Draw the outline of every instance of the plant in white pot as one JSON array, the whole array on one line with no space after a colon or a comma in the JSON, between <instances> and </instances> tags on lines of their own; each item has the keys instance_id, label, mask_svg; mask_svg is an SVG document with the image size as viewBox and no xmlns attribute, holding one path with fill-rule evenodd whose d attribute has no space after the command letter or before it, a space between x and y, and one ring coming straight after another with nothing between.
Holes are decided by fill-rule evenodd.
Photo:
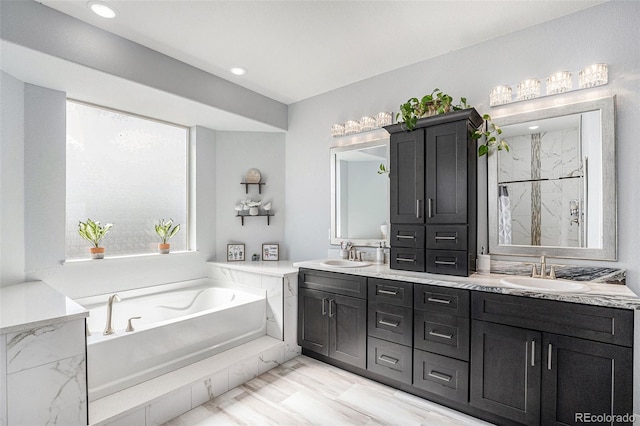
<instances>
[{"instance_id":1,"label":"plant in white pot","mask_svg":"<svg viewBox=\"0 0 640 426\"><path fill-rule=\"evenodd\" d=\"M180 224L173 226L173 219L166 221L162 218L159 223L155 225L155 229L157 234L162 240L162 242L158 244L158 249L160 254L168 254L170 251L170 245L167 241L175 235L177 234L180 229Z\"/></svg>"},{"instance_id":2,"label":"plant in white pot","mask_svg":"<svg viewBox=\"0 0 640 426\"><path fill-rule=\"evenodd\" d=\"M252 216L256 216L259 215L259 206L260 208L262 202L260 200L256 201L254 201L250 199L245 199L247 200L242 200L241 203L243 206L245 210L249 210L249 214Z\"/></svg>"},{"instance_id":3,"label":"plant in white pot","mask_svg":"<svg viewBox=\"0 0 640 426\"><path fill-rule=\"evenodd\" d=\"M100 241L103 239L113 226L110 222L102 226L99 221L93 221L87 218L87 222L79 221L78 232L82 238L88 241L94 246L90 248L90 254L92 259L103 259L105 250L104 247L100 247Z\"/></svg>"}]
</instances>

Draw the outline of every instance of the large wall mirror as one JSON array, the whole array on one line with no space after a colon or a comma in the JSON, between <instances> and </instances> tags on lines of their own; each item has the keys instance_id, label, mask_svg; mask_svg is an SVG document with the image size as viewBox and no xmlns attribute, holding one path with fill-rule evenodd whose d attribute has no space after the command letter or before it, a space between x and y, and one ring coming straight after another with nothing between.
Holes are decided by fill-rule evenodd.
<instances>
[{"instance_id":1,"label":"large wall mirror","mask_svg":"<svg viewBox=\"0 0 640 426\"><path fill-rule=\"evenodd\" d=\"M382 138L361 142L357 139L346 145L331 148L331 244L339 244L343 241L349 241L358 246L376 246L387 238L389 180L387 174L378 174L380 164L388 165L388 152L389 140L388 133L383 130Z\"/></svg>"},{"instance_id":2,"label":"large wall mirror","mask_svg":"<svg viewBox=\"0 0 640 426\"><path fill-rule=\"evenodd\" d=\"M502 136L510 145L510 152L502 151L493 153L488 159L489 233L490 252L495 254L516 255L547 255L552 257L609 260L616 260L616 182L615 159L615 97L609 97L494 118L494 122L502 127Z\"/></svg>"}]
</instances>

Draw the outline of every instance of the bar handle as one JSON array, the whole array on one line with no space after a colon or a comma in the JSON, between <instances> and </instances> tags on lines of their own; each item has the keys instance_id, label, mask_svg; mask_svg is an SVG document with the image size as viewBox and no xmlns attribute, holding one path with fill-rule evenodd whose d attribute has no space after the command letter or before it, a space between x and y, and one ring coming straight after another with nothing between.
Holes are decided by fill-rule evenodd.
<instances>
[{"instance_id":1,"label":"bar handle","mask_svg":"<svg viewBox=\"0 0 640 426\"><path fill-rule=\"evenodd\" d=\"M435 240L456 240L457 238L458 237L452 236L435 236Z\"/></svg>"},{"instance_id":2,"label":"bar handle","mask_svg":"<svg viewBox=\"0 0 640 426\"><path fill-rule=\"evenodd\" d=\"M552 370L552 352L553 348L551 342L548 346L548 350L547 365L548 370Z\"/></svg>"},{"instance_id":3,"label":"bar handle","mask_svg":"<svg viewBox=\"0 0 640 426\"><path fill-rule=\"evenodd\" d=\"M333 311L332 307L335 302L334 299L330 299L329 302L329 317L333 317L335 313Z\"/></svg>"},{"instance_id":4,"label":"bar handle","mask_svg":"<svg viewBox=\"0 0 640 426\"><path fill-rule=\"evenodd\" d=\"M408 239L415 240L415 236L409 235L396 235L396 238L399 239Z\"/></svg>"},{"instance_id":5,"label":"bar handle","mask_svg":"<svg viewBox=\"0 0 640 426\"><path fill-rule=\"evenodd\" d=\"M429 198L428 201L428 216L429 218L433 217L433 199Z\"/></svg>"},{"instance_id":6,"label":"bar handle","mask_svg":"<svg viewBox=\"0 0 640 426\"><path fill-rule=\"evenodd\" d=\"M325 316L326 315L326 311L325 304L327 300L327 298L322 298L322 316Z\"/></svg>"},{"instance_id":7,"label":"bar handle","mask_svg":"<svg viewBox=\"0 0 640 426\"><path fill-rule=\"evenodd\" d=\"M380 355L378 358L378 360L389 363L393 365L397 364L399 361L398 359L394 358L384 355Z\"/></svg>"},{"instance_id":8,"label":"bar handle","mask_svg":"<svg viewBox=\"0 0 640 426\"><path fill-rule=\"evenodd\" d=\"M396 260L396 261L401 262L406 262L415 263L416 261L415 259L401 258L397 257Z\"/></svg>"},{"instance_id":9,"label":"bar handle","mask_svg":"<svg viewBox=\"0 0 640 426\"><path fill-rule=\"evenodd\" d=\"M451 304L451 300L437 298L435 297L429 297L427 300L427 301L432 302L444 304Z\"/></svg>"},{"instance_id":10,"label":"bar handle","mask_svg":"<svg viewBox=\"0 0 640 426\"><path fill-rule=\"evenodd\" d=\"M437 265L439 265L456 266L457 262L455 261L439 261L437 260L433 262Z\"/></svg>"},{"instance_id":11,"label":"bar handle","mask_svg":"<svg viewBox=\"0 0 640 426\"><path fill-rule=\"evenodd\" d=\"M441 380L448 382L450 382L452 378L452 376L432 370L428 374L428 376Z\"/></svg>"},{"instance_id":12,"label":"bar handle","mask_svg":"<svg viewBox=\"0 0 640 426\"><path fill-rule=\"evenodd\" d=\"M535 340L532 340L531 343L531 366L534 367L535 367Z\"/></svg>"},{"instance_id":13,"label":"bar handle","mask_svg":"<svg viewBox=\"0 0 640 426\"><path fill-rule=\"evenodd\" d=\"M449 340L453 338L453 334L446 334L440 333L433 331L429 331L429 335L442 338L449 339Z\"/></svg>"},{"instance_id":14,"label":"bar handle","mask_svg":"<svg viewBox=\"0 0 640 426\"><path fill-rule=\"evenodd\" d=\"M393 291L387 290L380 289L382 290L378 290L378 294L390 295L394 296L398 294L397 290Z\"/></svg>"},{"instance_id":15,"label":"bar handle","mask_svg":"<svg viewBox=\"0 0 640 426\"><path fill-rule=\"evenodd\" d=\"M421 218L420 205L421 200L420 199L416 199L416 218Z\"/></svg>"},{"instance_id":16,"label":"bar handle","mask_svg":"<svg viewBox=\"0 0 640 426\"><path fill-rule=\"evenodd\" d=\"M397 327L399 326L399 322L391 322L384 320L379 320L378 322L379 324L388 326L393 327Z\"/></svg>"}]
</instances>

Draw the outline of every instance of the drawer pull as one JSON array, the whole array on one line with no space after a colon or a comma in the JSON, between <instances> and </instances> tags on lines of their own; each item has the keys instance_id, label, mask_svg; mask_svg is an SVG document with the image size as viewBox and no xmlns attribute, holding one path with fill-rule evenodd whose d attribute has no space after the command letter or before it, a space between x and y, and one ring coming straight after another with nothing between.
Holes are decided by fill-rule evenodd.
<instances>
[{"instance_id":1,"label":"drawer pull","mask_svg":"<svg viewBox=\"0 0 640 426\"><path fill-rule=\"evenodd\" d=\"M456 266L457 262L455 261L440 261L436 260L434 263L437 265L441 265Z\"/></svg>"},{"instance_id":2,"label":"drawer pull","mask_svg":"<svg viewBox=\"0 0 640 426\"><path fill-rule=\"evenodd\" d=\"M428 200L428 217L431 218L433 217L433 201L430 197Z\"/></svg>"},{"instance_id":3,"label":"drawer pull","mask_svg":"<svg viewBox=\"0 0 640 426\"><path fill-rule=\"evenodd\" d=\"M444 304L451 304L451 300L437 298L435 297L430 297L426 300L429 302L432 302Z\"/></svg>"},{"instance_id":4,"label":"drawer pull","mask_svg":"<svg viewBox=\"0 0 640 426\"><path fill-rule=\"evenodd\" d=\"M404 262L415 263L416 261L415 259L401 258L396 258L396 261L399 262Z\"/></svg>"},{"instance_id":5,"label":"drawer pull","mask_svg":"<svg viewBox=\"0 0 640 426\"><path fill-rule=\"evenodd\" d=\"M447 339L451 339L453 338L453 334L444 334L433 331L429 331L429 335L433 336Z\"/></svg>"},{"instance_id":6,"label":"drawer pull","mask_svg":"<svg viewBox=\"0 0 640 426\"><path fill-rule=\"evenodd\" d=\"M548 353L547 366L548 370L552 370L552 353L553 347L551 343L548 346Z\"/></svg>"},{"instance_id":7,"label":"drawer pull","mask_svg":"<svg viewBox=\"0 0 640 426\"><path fill-rule=\"evenodd\" d=\"M399 322L391 322L384 320L379 320L378 322L379 324L388 326L393 327L397 327L399 326Z\"/></svg>"},{"instance_id":8,"label":"drawer pull","mask_svg":"<svg viewBox=\"0 0 640 426\"><path fill-rule=\"evenodd\" d=\"M415 240L415 236L405 235L397 235L396 238L399 239L408 239Z\"/></svg>"},{"instance_id":9,"label":"drawer pull","mask_svg":"<svg viewBox=\"0 0 640 426\"><path fill-rule=\"evenodd\" d=\"M435 236L435 240L456 240L457 238L458 237L452 236Z\"/></svg>"},{"instance_id":10,"label":"drawer pull","mask_svg":"<svg viewBox=\"0 0 640 426\"><path fill-rule=\"evenodd\" d=\"M389 363L393 365L397 364L399 361L400 360L384 355L382 355L378 357L378 360Z\"/></svg>"},{"instance_id":11,"label":"drawer pull","mask_svg":"<svg viewBox=\"0 0 640 426\"><path fill-rule=\"evenodd\" d=\"M378 294L390 295L394 296L398 295L398 291L396 290L393 291L387 290L380 289L382 290L378 290Z\"/></svg>"},{"instance_id":12,"label":"drawer pull","mask_svg":"<svg viewBox=\"0 0 640 426\"><path fill-rule=\"evenodd\" d=\"M441 380L448 382L450 382L452 378L452 376L437 372L432 370L432 371L428 373L428 376Z\"/></svg>"},{"instance_id":13,"label":"drawer pull","mask_svg":"<svg viewBox=\"0 0 640 426\"><path fill-rule=\"evenodd\" d=\"M327 300L327 298L322 298L322 316L325 316L326 315L326 311L325 304Z\"/></svg>"}]
</instances>

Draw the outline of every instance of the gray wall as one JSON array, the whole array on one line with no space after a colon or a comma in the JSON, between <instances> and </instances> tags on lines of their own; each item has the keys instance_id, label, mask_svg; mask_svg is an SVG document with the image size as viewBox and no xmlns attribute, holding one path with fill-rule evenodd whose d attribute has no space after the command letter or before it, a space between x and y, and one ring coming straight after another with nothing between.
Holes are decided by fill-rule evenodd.
<instances>
[{"instance_id":1,"label":"gray wall","mask_svg":"<svg viewBox=\"0 0 640 426\"><path fill-rule=\"evenodd\" d=\"M226 245L230 243L245 243L245 256L248 261L253 253L261 254L262 243L280 244L280 259L287 259L284 242L285 212L284 196L285 138L284 133L240 132L217 132L217 146L215 168L216 172L217 214L216 228L217 232L216 247L218 261L226 261ZM245 218L243 227L239 218L235 217L236 212L234 208L242 200L247 198L255 201L262 199L263 203L272 202L272 212L275 216L270 219L271 224L267 226L267 217ZM259 195L257 186L250 186L249 194L245 194L245 186L240 184L244 179L246 172L253 167L260 171L262 180L267 184L262 187L262 194Z\"/></svg>"},{"instance_id":2,"label":"gray wall","mask_svg":"<svg viewBox=\"0 0 640 426\"><path fill-rule=\"evenodd\" d=\"M636 187L639 180L637 137L639 131L640 91L638 86L640 77L640 32L637 22L640 11L640 2L609 2L599 6L470 47L369 79L289 106L289 128L286 145L286 188L287 210L286 241L293 260L326 257L328 245L327 236L330 224L329 161L330 128L332 124L383 111L397 111L399 105L411 97L430 93L435 86L457 98L463 96L482 113L496 114L497 110L488 106L488 95L492 87L501 84L513 84L533 76L542 78L560 70L578 70L589 64L600 62L609 63L609 85L556 97L561 100L590 96L599 97L617 95L617 119L619 242L619 262L565 261L574 263L603 265L628 269L628 286L640 294L640 266L637 255L640 250L640 225L634 212L640 211L640 197ZM480 159L479 188L479 246L486 245L486 159ZM313 202L314 208L307 208Z\"/></svg>"}]
</instances>

